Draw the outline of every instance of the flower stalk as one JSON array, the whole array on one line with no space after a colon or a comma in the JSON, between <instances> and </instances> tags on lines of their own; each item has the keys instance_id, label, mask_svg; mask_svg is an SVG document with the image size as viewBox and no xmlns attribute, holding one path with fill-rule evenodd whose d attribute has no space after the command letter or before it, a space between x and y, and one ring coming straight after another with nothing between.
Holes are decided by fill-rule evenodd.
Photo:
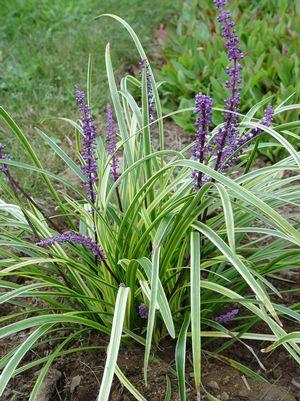
<instances>
[{"instance_id":1,"label":"flower stalk","mask_svg":"<svg viewBox=\"0 0 300 401\"><path fill-rule=\"evenodd\" d=\"M83 236L83 235L70 231L69 232L65 232L59 235L51 237L52 238L47 238L37 243L37 245L41 247L46 248L55 244L60 244L67 243L72 244L72 243L84 245L87 249L91 250L96 259L104 263L105 266L115 280L118 281L117 277L111 269L106 260L104 253L102 249L92 238Z\"/></svg>"},{"instance_id":2,"label":"flower stalk","mask_svg":"<svg viewBox=\"0 0 300 401\"><path fill-rule=\"evenodd\" d=\"M60 232L59 228L52 219L50 219L47 215L42 209L32 198L22 187L16 179L12 175L7 164L2 164L0 167L0 171L4 173L7 178L15 197L18 201L28 224L33 232L36 238L39 238L39 234L33 225L28 217L26 212L22 206L21 200L19 196L18 191L25 197L27 201L31 203L43 216L50 226L57 231ZM12 156L4 153L5 145L0 144L0 159L5 160L10 160Z\"/></svg>"},{"instance_id":3,"label":"flower stalk","mask_svg":"<svg viewBox=\"0 0 300 401\"><path fill-rule=\"evenodd\" d=\"M94 184L96 184L98 180L97 173L98 168L96 150L96 129L93 123L94 119L91 115L90 109L85 99L85 94L77 88L76 90L76 100L80 110L81 110L82 114L81 120L82 124L83 136L83 141L82 146L81 155L85 163L82 168L82 172L83 172L86 178L85 184L87 188L88 196L92 205L91 213L93 222L93 228L95 241L98 242L97 228L96 225L95 210L96 196L94 190ZM95 254L96 262L97 264L97 257Z\"/></svg>"},{"instance_id":4,"label":"flower stalk","mask_svg":"<svg viewBox=\"0 0 300 401\"><path fill-rule=\"evenodd\" d=\"M139 66L140 78L142 79L144 69L146 72L146 85L147 89L148 107L149 123L153 122L154 118L154 97L152 89L151 80L151 75L148 62L146 58L140 61Z\"/></svg>"},{"instance_id":5,"label":"flower stalk","mask_svg":"<svg viewBox=\"0 0 300 401\"><path fill-rule=\"evenodd\" d=\"M111 172L114 182L116 182L120 176L119 169L119 159L116 148L116 131L115 120L114 122L112 107L109 105L106 110L107 141L107 152L111 157L111 161L110 166ZM120 211L123 212L122 204L119 189L117 185L116 190L116 194L119 207Z\"/></svg>"},{"instance_id":6,"label":"flower stalk","mask_svg":"<svg viewBox=\"0 0 300 401\"><path fill-rule=\"evenodd\" d=\"M207 146L209 131L209 126L211 122L212 116L212 101L211 97L200 93L196 95L195 101L195 105L194 114L198 114L199 116L195 122L195 126L197 130L195 136L195 144L193 150L193 157L201 163L203 163L207 156L209 149L208 144ZM196 180L194 185L195 189L200 189L203 183L203 181L208 179L207 177L203 177L203 173L197 170L193 170L192 177Z\"/></svg>"},{"instance_id":7,"label":"flower stalk","mask_svg":"<svg viewBox=\"0 0 300 401\"><path fill-rule=\"evenodd\" d=\"M227 67L226 71L229 78L226 82L226 87L231 90L229 98L225 100L226 111L223 115L225 119L225 123L219 130L216 136L215 143L217 152L216 159L215 170L219 170L223 163L229 156L232 152L235 142L238 136L238 115L240 100L240 85L242 81L241 75L242 67L239 62L243 58L243 54L240 49L240 43L235 28L235 23L230 12L226 11L224 8L227 4L226 0L213 0L219 13L217 20L221 25L222 36L225 40L225 45L227 49L227 55L232 64L231 67Z\"/></svg>"}]
</instances>

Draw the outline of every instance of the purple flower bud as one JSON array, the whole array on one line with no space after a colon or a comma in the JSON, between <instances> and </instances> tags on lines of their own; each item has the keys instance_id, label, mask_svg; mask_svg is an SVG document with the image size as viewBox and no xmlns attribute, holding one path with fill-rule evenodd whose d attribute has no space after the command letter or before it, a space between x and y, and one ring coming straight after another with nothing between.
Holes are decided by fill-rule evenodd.
<instances>
[{"instance_id":1,"label":"purple flower bud","mask_svg":"<svg viewBox=\"0 0 300 401\"><path fill-rule=\"evenodd\" d=\"M111 171L114 181L117 181L120 175L118 171L119 163L118 154L117 156L116 149L116 130L115 123L113 117L113 112L111 106L108 106L106 112L107 135L107 150L109 155L111 155Z\"/></svg>"},{"instance_id":2,"label":"purple flower bud","mask_svg":"<svg viewBox=\"0 0 300 401\"><path fill-rule=\"evenodd\" d=\"M86 178L86 184L88 195L92 203L95 203L95 199L96 199L94 191L93 186L97 181L97 173L98 165L97 167L96 144L96 129L93 123L93 119L90 112L90 108L88 106L85 102L85 94L78 89L76 91L76 100L80 109L83 114L81 118L83 134L83 138L82 149L81 154L85 164L82 168L82 172L83 172Z\"/></svg>"},{"instance_id":3,"label":"purple flower bud","mask_svg":"<svg viewBox=\"0 0 300 401\"><path fill-rule=\"evenodd\" d=\"M227 161L220 166L220 170L224 172L228 168L234 164L242 153L242 147L250 140L258 136L263 131L259 128L253 128L253 129L244 134L244 136L237 138L235 144L231 148L231 153L227 155ZM269 127L272 123L274 111L270 104L265 110L263 118L258 122L262 125Z\"/></svg>"},{"instance_id":4,"label":"purple flower bud","mask_svg":"<svg viewBox=\"0 0 300 401\"><path fill-rule=\"evenodd\" d=\"M229 311L225 314L219 316L215 318L215 321L219 323L223 323L225 324L229 322L231 320L239 313L239 309L234 309L230 311Z\"/></svg>"},{"instance_id":5,"label":"purple flower bud","mask_svg":"<svg viewBox=\"0 0 300 401\"><path fill-rule=\"evenodd\" d=\"M139 315L142 319L146 319L148 318L149 310L148 306L142 303L138 307L138 311Z\"/></svg>"},{"instance_id":6,"label":"purple flower bud","mask_svg":"<svg viewBox=\"0 0 300 401\"><path fill-rule=\"evenodd\" d=\"M149 120L151 123L154 119L154 98L152 90L151 79L151 75L148 62L146 59L144 59L140 61L139 66L140 74L140 78L142 78L144 68L145 70L146 68L146 82L147 88L148 106Z\"/></svg>"},{"instance_id":7,"label":"purple flower bud","mask_svg":"<svg viewBox=\"0 0 300 401\"><path fill-rule=\"evenodd\" d=\"M93 241L90 237L85 237L80 234L71 231L49 238L45 239L36 244L39 246L45 248L55 244L70 243L75 243L84 245L88 249L92 251L94 256L98 257L102 261L105 259L103 250L99 247L97 243Z\"/></svg>"},{"instance_id":8,"label":"purple flower bud","mask_svg":"<svg viewBox=\"0 0 300 401\"><path fill-rule=\"evenodd\" d=\"M264 113L264 117L262 121L262 125L264 125L268 127L272 124L273 117L274 115L274 111L271 105L269 105L266 109Z\"/></svg>"},{"instance_id":9,"label":"purple flower bud","mask_svg":"<svg viewBox=\"0 0 300 401\"><path fill-rule=\"evenodd\" d=\"M206 160L209 150L207 146L209 131L209 126L211 122L212 116L212 101L211 97L200 93L195 96L195 105L194 114L198 114L199 116L195 122L195 126L197 130L195 136L195 144L193 150L193 155L195 159L202 163ZM194 170L191 177L195 179L195 189L200 189L203 184L207 179L200 171Z\"/></svg>"},{"instance_id":10,"label":"purple flower bud","mask_svg":"<svg viewBox=\"0 0 300 401\"><path fill-rule=\"evenodd\" d=\"M6 146L2 144L0 144L0 159L6 160L10 160L11 158L11 156L7 154L4 154L3 152ZM8 172L8 166L5 164L1 164L0 167L0 171L7 175Z\"/></svg>"}]
</instances>

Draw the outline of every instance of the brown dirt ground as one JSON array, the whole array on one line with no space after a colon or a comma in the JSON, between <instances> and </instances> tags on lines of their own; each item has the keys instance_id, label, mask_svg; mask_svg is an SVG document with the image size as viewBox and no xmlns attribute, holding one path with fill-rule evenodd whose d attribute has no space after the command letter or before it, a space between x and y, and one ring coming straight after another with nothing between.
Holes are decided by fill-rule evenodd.
<instances>
[{"instance_id":1,"label":"brown dirt ground","mask_svg":"<svg viewBox=\"0 0 300 401\"><path fill-rule=\"evenodd\" d=\"M236 343L228 349L224 351L223 355L242 363L267 379L268 383L257 382L221 361L215 359L207 352L203 353L202 381L205 389L222 401L300 401L300 368L281 346L270 354L262 354L259 350L267 345L247 340L247 345L252 347L254 351L267 370L263 371L251 353L241 343ZM76 353L56 360L48 374L37 401L96 401L103 372L107 340L95 334L88 338L80 339L73 343L72 347L83 345L102 345L103 349ZM175 368L174 357L174 343L165 341L159 344L157 358L151 360L148 375L148 386L144 386L143 375L143 348L131 346L122 349L118 361L118 365L126 376L148 401L163 401L165 396L166 380L166 374L171 379L172 387L171 401L180 401L176 379L172 372ZM0 401L26 401L42 366L38 366L23 374L13 378ZM110 401L128 401L136 399L121 385L118 379L114 379ZM187 401L196 401L193 386L192 360L190 348L187 350L186 367L188 380L187 387ZM0 356L4 355L8 350L19 344L28 336L28 332L0 341ZM49 355L51 347L59 344L54 342L52 345L42 346L27 355L22 362L29 362L37 357ZM18 309L5 304L0 311L0 315L4 316ZM286 321L285 327L289 331L297 330L294 324ZM211 352L223 342L219 340L207 348ZM202 400L208 400L203 390ZM261 332L265 331L262 325L258 326Z\"/></svg>"}]
</instances>

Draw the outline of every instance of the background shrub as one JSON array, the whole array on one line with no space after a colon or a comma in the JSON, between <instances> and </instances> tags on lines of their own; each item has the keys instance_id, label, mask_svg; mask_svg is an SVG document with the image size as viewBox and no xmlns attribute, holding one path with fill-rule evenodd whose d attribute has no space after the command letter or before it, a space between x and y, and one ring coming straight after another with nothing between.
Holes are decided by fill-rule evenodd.
<instances>
[{"instance_id":1,"label":"background shrub","mask_svg":"<svg viewBox=\"0 0 300 401\"><path fill-rule=\"evenodd\" d=\"M273 102L278 104L294 93L293 102L299 101L300 90L299 45L298 23L300 16L300 4L296 1L282 0L276 1L231 1L232 8L237 19L237 29L241 42L241 47L246 56L242 62L244 69L244 85L242 93L242 111L246 111L258 101L273 95ZM163 102L166 111L176 108L190 107L197 92L209 93L214 99L216 105L221 105L226 93L223 83L226 75L225 70L227 63L226 53L219 32L219 28L216 24L216 12L210 0L184 2L181 15L173 30L167 30L167 37L163 42L161 57L165 61L160 71L160 79L166 83L162 86ZM188 130L193 131L191 116L187 114L173 117L177 123ZM286 116L286 121L294 120L295 116L291 113Z\"/></svg>"}]
</instances>

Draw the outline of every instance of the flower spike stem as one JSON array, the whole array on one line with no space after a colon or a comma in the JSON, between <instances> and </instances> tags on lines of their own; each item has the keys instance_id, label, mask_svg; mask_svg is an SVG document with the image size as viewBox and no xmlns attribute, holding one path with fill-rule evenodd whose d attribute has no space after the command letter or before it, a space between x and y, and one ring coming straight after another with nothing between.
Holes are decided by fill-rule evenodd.
<instances>
[{"instance_id":1,"label":"flower spike stem","mask_svg":"<svg viewBox=\"0 0 300 401\"><path fill-rule=\"evenodd\" d=\"M98 168L96 150L96 129L93 123L94 119L91 115L90 109L85 99L85 94L78 89L76 89L76 100L80 110L81 110L82 114L81 120L82 124L83 136L83 142L81 155L85 163L82 170L86 178L85 184L87 188L88 196L92 204L92 211L91 211L93 223L93 227L95 242L98 243L98 237L96 224L95 211L94 209L96 201L96 195L94 189L94 184L98 181L97 172ZM95 256L95 262L97 265L97 256Z\"/></svg>"},{"instance_id":2,"label":"flower spike stem","mask_svg":"<svg viewBox=\"0 0 300 401\"><path fill-rule=\"evenodd\" d=\"M54 230L60 233L61 231L60 229L53 220L51 220L43 210L31 197L11 175L11 177L12 181L16 187L31 204L42 214L45 219Z\"/></svg>"},{"instance_id":3,"label":"flower spike stem","mask_svg":"<svg viewBox=\"0 0 300 401\"><path fill-rule=\"evenodd\" d=\"M120 176L119 169L119 163L120 165L119 158L117 152L117 148L116 144L117 142L117 138L116 125L113 116L113 112L112 107L108 104L106 111L106 125L107 129L106 133L107 139L107 149L108 153L111 157L110 170L115 183ZM123 211L122 204L119 189L120 188L116 187L116 194L119 208L122 213Z\"/></svg>"},{"instance_id":4,"label":"flower spike stem","mask_svg":"<svg viewBox=\"0 0 300 401\"><path fill-rule=\"evenodd\" d=\"M243 54L240 49L240 43L235 28L235 23L230 12L225 10L227 4L226 0L214 0L219 15L217 19L221 26L222 36L225 40L225 44L227 51L227 57L232 63L231 67L227 67L226 71L229 78L226 82L226 86L230 91L230 97L225 101L226 109L227 111L223 114L225 121L224 125L219 130L216 136L217 158L215 166L215 170L218 171L224 162L232 152L232 148L234 145L238 136L238 115L236 114L239 110L240 100L240 85L242 81L241 76L241 72L242 68L239 62L243 57Z\"/></svg>"},{"instance_id":5,"label":"flower spike stem","mask_svg":"<svg viewBox=\"0 0 300 401\"><path fill-rule=\"evenodd\" d=\"M37 245L43 248L47 248L55 244L72 243L84 245L88 249L92 251L97 261L99 260L103 262L104 265L115 280L119 282L117 277L112 270L106 261L104 253L102 249L92 238L84 236L80 234L71 231L69 232L65 232L59 235L49 238L43 240L38 242Z\"/></svg>"}]
</instances>

